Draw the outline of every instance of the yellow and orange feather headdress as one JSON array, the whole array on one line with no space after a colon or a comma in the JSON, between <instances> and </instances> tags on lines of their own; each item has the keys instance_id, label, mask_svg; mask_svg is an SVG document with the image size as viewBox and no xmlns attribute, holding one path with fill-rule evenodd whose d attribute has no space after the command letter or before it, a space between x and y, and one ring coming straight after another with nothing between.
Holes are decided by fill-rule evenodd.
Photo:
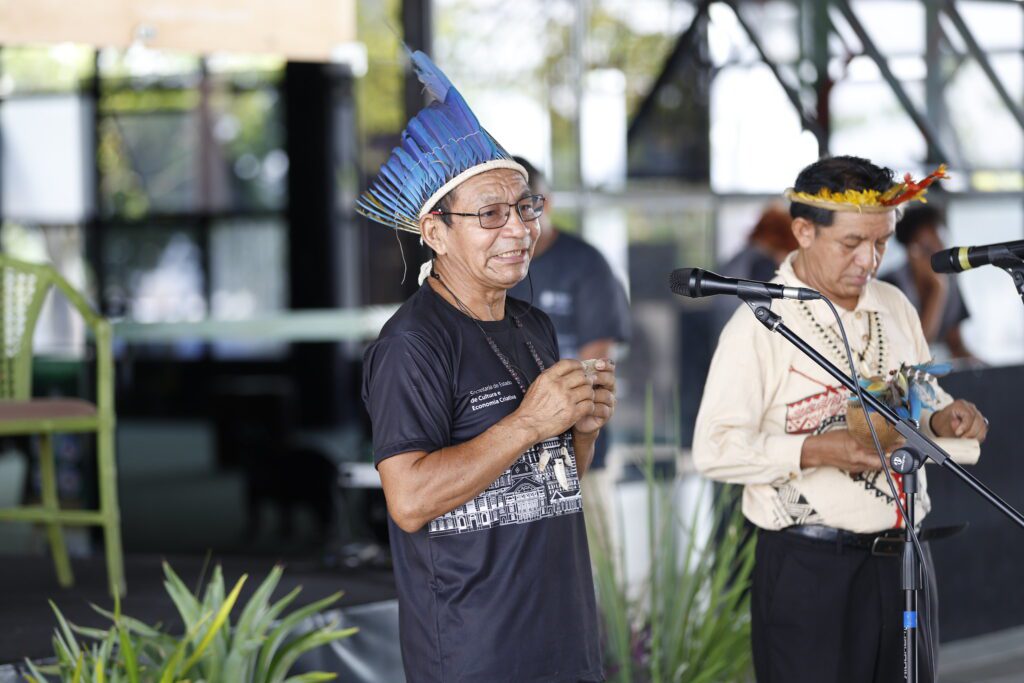
<instances>
[{"instance_id":1,"label":"yellow and orange feather headdress","mask_svg":"<svg viewBox=\"0 0 1024 683\"><path fill-rule=\"evenodd\" d=\"M884 192L873 190L848 190L841 192L834 192L825 187L815 194L799 192L792 188L788 188L783 195L791 201L822 209L844 212L879 213L892 210L902 204L916 200L924 203L928 187L937 180L947 178L945 164L941 164L935 171L919 181L914 181L909 173L905 174L903 182L895 184Z\"/></svg>"}]
</instances>

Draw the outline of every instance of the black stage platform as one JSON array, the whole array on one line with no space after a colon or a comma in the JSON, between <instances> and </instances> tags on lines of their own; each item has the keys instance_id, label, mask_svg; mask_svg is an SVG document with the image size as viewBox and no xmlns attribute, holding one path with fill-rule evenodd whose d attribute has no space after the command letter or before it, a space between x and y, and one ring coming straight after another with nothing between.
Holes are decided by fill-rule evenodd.
<instances>
[{"instance_id":1,"label":"black stage platform","mask_svg":"<svg viewBox=\"0 0 1024 683\"><path fill-rule=\"evenodd\" d=\"M57 621L47 602L52 598L69 621L82 626L105 627L110 622L90 608L90 602L111 610L113 602L106 590L106 571L101 559L72 560L77 584L69 590L57 587L52 561L47 557L0 557L0 664L22 662L24 658L39 659L53 657L51 636ZM303 590L294 604L300 606L343 590L345 595L335 607L343 610L356 606L395 600L396 596L392 571L381 569L332 569L311 561L289 559L281 562L286 571L274 597L280 597L300 584ZM173 629L179 623L174 606L163 587L162 557L157 556L128 556L125 561L128 591L122 607L124 613L150 624L162 623ZM275 564L274 559L232 556L215 557L208 562L207 579L214 564L222 565L226 583L230 586L243 574L249 574L239 604L244 603ZM205 557L178 556L165 558L187 585L194 587L206 562Z\"/></svg>"}]
</instances>

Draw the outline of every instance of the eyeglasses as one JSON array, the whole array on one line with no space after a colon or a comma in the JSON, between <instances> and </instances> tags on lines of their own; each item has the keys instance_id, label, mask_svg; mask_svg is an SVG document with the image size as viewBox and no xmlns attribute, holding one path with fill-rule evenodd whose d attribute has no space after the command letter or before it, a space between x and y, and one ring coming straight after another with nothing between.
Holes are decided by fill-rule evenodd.
<instances>
[{"instance_id":1,"label":"eyeglasses","mask_svg":"<svg viewBox=\"0 0 1024 683\"><path fill-rule=\"evenodd\" d=\"M542 215L545 202L544 196L539 194L525 197L514 203L500 203L484 206L475 213L446 212L438 210L431 211L429 215L451 215L468 217L473 216L478 217L481 227L485 229L496 229L504 227L507 223L511 214L511 207L515 207L520 219L525 223L536 220Z\"/></svg>"}]
</instances>

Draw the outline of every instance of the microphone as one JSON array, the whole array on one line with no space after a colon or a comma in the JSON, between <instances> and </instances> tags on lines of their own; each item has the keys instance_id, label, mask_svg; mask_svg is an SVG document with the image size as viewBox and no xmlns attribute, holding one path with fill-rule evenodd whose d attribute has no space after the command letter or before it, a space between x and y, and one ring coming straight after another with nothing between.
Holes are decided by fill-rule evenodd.
<instances>
[{"instance_id":1,"label":"microphone","mask_svg":"<svg viewBox=\"0 0 1024 683\"><path fill-rule=\"evenodd\" d=\"M730 278L697 268L685 268L674 270L670 275L670 288L673 293L692 298L697 298L719 294L764 296L775 299L815 300L823 298L821 294L812 289L799 287L789 287L774 283Z\"/></svg>"},{"instance_id":2,"label":"microphone","mask_svg":"<svg viewBox=\"0 0 1024 683\"><path fill-rule=\"evenodd\" d=\"M995 265L999 267L1008 267L1014 265L1020 265L1024 260L1024 240L1020 240L973 247L955 247L939 251L931 256L931 265L934 272L942 274L955 273L986 265Z\"/></svg>"}]
</instances>

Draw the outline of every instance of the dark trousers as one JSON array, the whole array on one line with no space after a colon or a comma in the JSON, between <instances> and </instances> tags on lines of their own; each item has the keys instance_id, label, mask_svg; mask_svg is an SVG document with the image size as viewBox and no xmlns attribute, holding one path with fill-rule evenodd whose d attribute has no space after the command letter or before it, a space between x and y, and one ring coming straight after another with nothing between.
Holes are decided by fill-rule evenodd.
<instances>
[{"instance_id":1,"label":"dark trousers","mask_svg":"<svg viewBox=\"0 0 1024 683\"><path fill-rule=\"evenodd\" d=\"M797 537L789 533L761 531L757 541L751 603L753 656L757 683L898 683L904 680L902 628L904 597L900 587L900 558L871 555L870 551ZM921 683L932 683L938 648L937 593L930 553L924 543L930 585L928 591L919 591L918 670Z\"/></svg>"}]
</instances>

